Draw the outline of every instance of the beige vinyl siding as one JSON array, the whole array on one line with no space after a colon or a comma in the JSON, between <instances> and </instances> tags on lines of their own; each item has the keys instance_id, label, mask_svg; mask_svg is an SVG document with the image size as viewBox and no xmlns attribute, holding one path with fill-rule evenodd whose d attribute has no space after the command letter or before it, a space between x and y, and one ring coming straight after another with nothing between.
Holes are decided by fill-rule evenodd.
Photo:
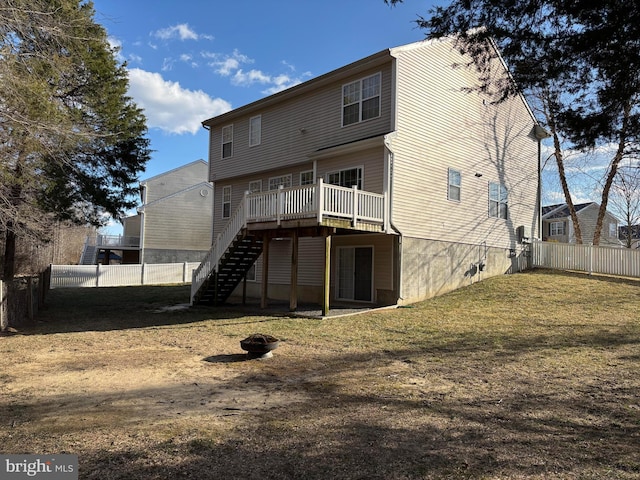
<instances>
[{"instance_id":1,"label":"beige vinyl siding","mask_svg":"<svg viewBox=\"0 0 640 480\"><path fill-rule=\"evenodd\" d=\"M299 241L298 250L299 261L298 266L298 286L322 286L324 270L324 239L320 237L300 237ZM290 281L291 255L291 239L287 238L283 240L272 240L270 244L270 261L269 276L270 284L277 284L288 285ZM256 260L256 282L261 283L263 263L262 255Z\"/></svg>"},{"instance_id":2,"label":"beige vinyl siding","mask_svg":"<svg viewBox=\"0 0 640 480\"><path fill-rule=\"evenodd\" d=\"M393 204L393 223L403 234L416 237L474 244L485 242L494 246L508 247L515 242L515 230L518 225L528 225L536 232L537 143L530 135L534 122L523 102L518 97L495 107L489 104L490 99L482 94L462 90L475 82L474 72L461 66L456 68L451 65L466 63L447 41L420 48L400 49L397 53L398 98L397 133L390 144L394 155ZM505 183L509 192L509 219L488 217L488 182ZM461 198L458 203L447 199L449 167L461 171Z\"/></svg>"},{"instance_id":3,"label":"beige vinyl siding","mask_svg":"<svg viewBox=\"0 0 640 480\"><path fill-rule=\"evenodd\" d=\"M212 125L210 133L210 178L213 182L262 171L296 165L307 160L308 155L318 150L390 132L391 124L391 95L392 83L391 64L390 59L387 64L363 71L320 88L313 92L288 99L274 106L250 112L243 116L235 117L222 116L220 125ZM342 86L345 84L381 71L381 116L342 128ZM221 127L233 123L234 134L233 157L226 159L221 159ZM261 115L262 136L260 145L249 147L249 119L257 114Z\"/></svg>"},{"instance_id":4,"label":"beige vinyl siding","mask_svg":"<svg viewBox=\"0 0 640 480\"><path fill-rule=\"evenodd\" d=\"M371 149L365 150L346 155L342 155L324 159L318 161L317 168L317 174L324 179L327 173L345 169L363 167L363 190L375 193L383 193L384 164L384 160L385 151L383 146Z\"/></svg>"},{"instance_id":5,"label":"beige vinyl siding","mask_svg":"<svg viewBox=\"0 0 640 480\"><path fill-rule=\"evenodd\" d=\"M583 243L586 244L592 243L595 232L599 210L599 206L596 204L592 204L577 213L580 224ZM616 219L608 213L606 213L603 219L601 234L600 245L605 245L610 244L621 245L616 236L612 238L609 234L609 224L616 223ZM572 228L573 236L572 240L575 241L575 233ZM572 220L568 219L569 223Z\"/></svg>"},{"instance_id":6,"label":"beige vinyl siding","mask_svg":"<svg viewBox=\"0 0 640 480\"><path fill-rule=\"evenodd\" d=\"M190 189L145 207L144 214L144 248L155 249L207 250L211 247L211 216L212 208L211 187L203 185L203 187ZM208 192L205 196L201 195L201 190Z\"/></svg>"},{"instance_id":7,"label":"beige vinyl siding","mask_svg":"<svg viewBox=\"0 0 640 480\"><path fill-rule=\"evenodd\" d=\"M141 229L140 231L141 219L141 215L137 215L131 216L124 219L123 226L123 237L140 237Z\"/></svg>"},{"instance_id":8,"label":"beige vinyl siding","mask_svg":"<svg viewBox=\"0 0 640 480\"><path fill-rule=\"evenodd\" d=\"M141 183L146 186L146 198L142 200L146 203L150 203L187 188L193 185L208 181L208 166L206 162L199 160L167 172L148 179Z\"/></svg>"},{"instance_id":9,"label":"beige vinyl siding","mask_svg":"<svg viewBox=\"0 0 640 480\"><path fill-rule=\"evenodd\" d=\"M393 243L394 237L389 235L371 234L362 234L360 235L338 235L332 237L332 284L336 281L335 275L338 269L337 264L338 256L337 249L343 247L372 246L374 257L373 273L374 277L374 291L379 290L393 290Z\"/></svg>"}]
</instances>

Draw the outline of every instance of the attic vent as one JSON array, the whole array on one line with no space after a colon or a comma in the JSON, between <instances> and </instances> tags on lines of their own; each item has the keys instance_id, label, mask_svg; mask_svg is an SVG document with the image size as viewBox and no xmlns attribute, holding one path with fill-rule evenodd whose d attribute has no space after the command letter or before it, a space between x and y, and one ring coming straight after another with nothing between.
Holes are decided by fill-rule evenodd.
<instances>
[{"instance_id":1,"label":"attic vent","mask_svg":"<svg viewBox=\"0 0 640 480\"><path fill-rule=\"evenodd\" d=\"M203 197L207 197L209 194L209 190L204 188L200 190L200 195Z\"/></svg>"}]
</instances>

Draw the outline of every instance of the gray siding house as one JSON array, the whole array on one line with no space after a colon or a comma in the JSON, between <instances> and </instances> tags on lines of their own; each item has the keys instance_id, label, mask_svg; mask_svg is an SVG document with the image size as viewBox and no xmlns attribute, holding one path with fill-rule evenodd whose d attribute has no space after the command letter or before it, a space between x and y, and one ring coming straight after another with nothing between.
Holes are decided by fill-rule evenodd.
<instances>
[{"instance_id":1,"label":"gray siding house","mask_svg":"<svg viewBox=\"0 0 640 480\"><path fill-rule=\"evenodd\" d=\"M575 232L567 204L545 205L542 211L543 227L542 240L547 241L565 243L576 243ZM593 202L589 202L574 205L580 226L583 243L588 244L592 242L595 231L600 204ZM618 219L607 211L603 220L603 225L601 234L600 245L622 246L624 244L619 239Z\"/></svg>"},{"instance_id":2,"label":"gray siding house","mask_svg":"<svg viewBox=\"0 0 640 480\"><path fill-rule=\"evenodd\" d=\"M209 133L209 180L214 183L214 245L194 275L192 302L223 303L231 294L258 297L265 306L269 299L289 300L292 311L299 301L321 303L324 311L340 301L376 305L406 304L434 296L487 277L519 270L524 253L522 237L539 236L538 156L539 126L522 96L495 105L489 95L471 89L478 83L474 69L459 67L467 63L449 41L423 41L380 52L299 85L203 122ZM507 75L503 63L496 60L497 74Z\"/></svg>"},{"instance_id":3,"label":"gray siding house","mask_svg":"<svg viewBox=\"0 0 640 480\"><path fill-rule=\"evenodd\" d=\"M124 238L136 238L138 241L135 249L123 250L123 263L163 263L200 262L211 247L212 239L213 186L207 181L208 165L204 160L198 160L142 181L140 187L142 206L138 208L138 214L123 219L124 230L123 234Z\"/></svg>"}]
</instances>

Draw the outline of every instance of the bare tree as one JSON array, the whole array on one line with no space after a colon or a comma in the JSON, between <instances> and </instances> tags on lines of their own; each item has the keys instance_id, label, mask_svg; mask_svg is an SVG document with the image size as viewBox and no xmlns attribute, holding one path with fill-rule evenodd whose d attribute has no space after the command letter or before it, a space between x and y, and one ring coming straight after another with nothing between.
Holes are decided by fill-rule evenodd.
<instances>
[{"instance_id":1,"label":"bare tree","mask_svg":"<svg viewBox=\"0 0 640 480\"><path fill-rule=\"evenodd\" d=\"M626 248L631 248L634 244L634 237L640 234L640 165L637 158L631 158L618 169L618 174L612 185L610 197L612 210L623 222L621 230L622 234L621 238L625 243Z\"/></svg>"}]
</instances>

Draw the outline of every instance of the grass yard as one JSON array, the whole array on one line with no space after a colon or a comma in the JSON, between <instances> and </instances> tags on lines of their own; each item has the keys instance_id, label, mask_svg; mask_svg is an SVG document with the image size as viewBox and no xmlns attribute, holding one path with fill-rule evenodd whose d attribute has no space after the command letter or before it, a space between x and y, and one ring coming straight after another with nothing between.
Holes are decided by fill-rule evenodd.
<instances>
[{"instance_id":1,"label":"grass yard","mask_svg":"<svg viewBox=\"0 0 640 480\"><path fill-rule=\"evenodd\" d=\"M0 441L2 453L71 453L79 455L81 479L533 479L640 479L640 281L541 271L528 273L497 277L414 306L325 320L249 315L233 308L174 310L162 308L187 301L188 286L52 290L38 326L0 339ZM247 361L238 341L258 331L283 340L271 359Z\"/></svg>"}]
</instances>

